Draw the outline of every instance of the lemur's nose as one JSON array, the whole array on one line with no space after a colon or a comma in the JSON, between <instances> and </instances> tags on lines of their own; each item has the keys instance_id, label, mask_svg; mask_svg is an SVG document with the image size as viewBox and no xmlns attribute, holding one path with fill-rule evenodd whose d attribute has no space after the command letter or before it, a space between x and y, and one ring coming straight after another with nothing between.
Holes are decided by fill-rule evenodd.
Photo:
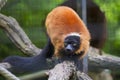
<instances>
[{"instance_id":1,"label":"lemur's nose","mask_svg":"<svg viewBox=\"0 0 120 80\"><path fill-rule=\"evenodd\" d=\"M71 45L67 45L66 49L65 47L66 52L70 53L73 52L73 47L72 49Z\"/></svg>"}]
</instances>

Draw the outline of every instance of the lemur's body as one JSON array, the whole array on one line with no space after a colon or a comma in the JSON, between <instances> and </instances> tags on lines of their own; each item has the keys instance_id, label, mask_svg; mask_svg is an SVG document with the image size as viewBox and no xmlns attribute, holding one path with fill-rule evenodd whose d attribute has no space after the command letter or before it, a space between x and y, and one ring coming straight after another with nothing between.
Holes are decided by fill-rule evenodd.
<instances>
[{"instance_id":1,"label":"lemur's body","mask_svg":"<svg viewBox=\"0 0 120 80\"><path fill-rule=\"evenodd\" d=\"M46 24L47 32L55 49L55 51L54 55L58 57L60 57L61 56L59 52L64 49L65 49L65 45L64 44L65 38L69 37L67 36L72 36L70 37L74 36L79 37L80 41L78 42L79 46L79 48L74 51L74 54L81 54L79 53L83 52L81 56L79 57L85 57L83 56L87 53L89 46L90 35L88 31L86 26L85 26L83 22L76 13L76 12L71 9L71 8L63 6L59 6L61 7L58 7L52 10L48 15L46 20ZM76 39L75 37L74 39Z\"/></svg>"}]
</instances>

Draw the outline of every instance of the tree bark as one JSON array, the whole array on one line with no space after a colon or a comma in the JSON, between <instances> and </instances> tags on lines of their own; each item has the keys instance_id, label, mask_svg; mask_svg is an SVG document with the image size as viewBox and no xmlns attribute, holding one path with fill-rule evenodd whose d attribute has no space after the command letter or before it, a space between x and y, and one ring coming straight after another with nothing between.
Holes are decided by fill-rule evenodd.
<instances>
[{"instance_id":1,"label":"tree bark","mask_svg":"<svg viewBox=\"0 0 120 80\"><path fill-rule=\"evenodd\" d=\"M11 17L8 17L2 14L0 14L0 28L4 29L4 30L10 39L17 47L18 48L22 51L24 51L22 52L28 55L36 55L40 53L41 49L37 48L34 44L32 44L31 40L28 38L26 34L22 29L15 19Z\"/></svg>"},{"instance_id":2,"label":"tree bark","mask_svg":"<svg viewBox=\"0 0 120 80\"><path fill-rule=\"evenodd\" d=\"M120 70L120 58L112 55L107 55L104 51L103 53L102 51L103 55L99 55L99 50L95 48L90 47L88 54L89 58L89 68L90 70L94 70L97 69L95 70L99 69L97 70L102 69L109 69L113 71L114 72L119 72Z\"/></svg>"},{"instance_id":3,"label":"tree bark","mask_svg":"<svg viewBox=\"0 0 120 80\"><path fill-rule=\"evenodd\" d=\"M49 77L48 80L92 80L88 75L84 73L79 71L77 68L79 66L76 66L74 61L72 60L73 61L66 60L56 65L53 69L48 72Z\"/></svg>"}]
</instances>

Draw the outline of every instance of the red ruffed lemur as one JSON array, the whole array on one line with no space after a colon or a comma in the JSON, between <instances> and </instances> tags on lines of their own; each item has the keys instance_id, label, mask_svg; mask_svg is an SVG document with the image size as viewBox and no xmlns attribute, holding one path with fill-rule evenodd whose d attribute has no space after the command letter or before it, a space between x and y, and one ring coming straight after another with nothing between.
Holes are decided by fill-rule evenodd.
<instances>
[{"instance_id":1,"label":"red ruffed lemur","mask_svg":"<svg viewBox=\"0 0 120 80\"><path fill-rule=\"evenodd\" d=\"M54 55L57 57L62 57L64 55L70 56L75 55L80 55L80 58L83 58L86 54L89 48L90 40L90 36L89 32L87 28L83 22L80 18L75 11L68 7L63 6L59 6L61 7L58 7L52 10L48 15L46 19L46 23L45 23L48 35L49 36L52 43L54 47L55 51Z\"/></svg>"},{"instance_id":2,"label":"red ruffed lemur","mask_svg":"<svg viewBox=\"0 0 120 80\"><path fill-rule=\"evenodd\" d=\"M46 23L45 23L47 31L48 37L50 38L46 46L39 55L32 57L28 57L12 56L8 57L2 61L10 63L11 67L9 70L12 72L17 73L32 72L37 71L42 69L46 69L47 64L46 62L46 58L50 58L54 53L54 56L58 57L67 56L72 56L76 55L80 58L82 59L86 54L88 50L90 42L90 36L89 32L87 28L83 22L79 17L75 11L68 7L62 6L61 6L52 10L48 15L46 19Z\"/></svg>"}]
</instances>

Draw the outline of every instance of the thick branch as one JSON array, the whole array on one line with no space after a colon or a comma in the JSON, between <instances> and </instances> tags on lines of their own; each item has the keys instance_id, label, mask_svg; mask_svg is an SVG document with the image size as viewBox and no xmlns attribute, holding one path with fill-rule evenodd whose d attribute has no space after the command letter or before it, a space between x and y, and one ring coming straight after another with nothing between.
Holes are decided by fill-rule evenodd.
<instances>
[{"instance_id":1,"label":"thick branch","mask_svg":"<svg viewBox=\"0 0 120 80\"><path fill-rule=\"evenodd\" d=\"M5 15L0 14L0 28L4 29L8 36L11 40L20 50L29 55L34 55L39 54L41 50L38 48L33 44L32 43L29 38L28 38L26 34L22 29L14 18L5 16Z\"/></svg>"},{"instance_id":2,"label":"thick branch","mask_svg":"<svg viewBox=\"0 0 120 80\"><path fill-rule=\"evenodd\" d=\"M52 69L48 71L42 71L34 73L19 77L20 79L25 80L29 80L38 78L47 77L48 77L48 80L92 80L88 75L84 73L79 71L76 67L77 67L74 62L73 60L69 61L68 60L64 60L64 61L58 64Z\"/></svg>"},{"instance_id":3,"label":"thick branch","mask_svg":"<svg viewBox=\"0 0 120 80\"><path fill-rule=\"evenodd\" d=\"M109 69L116 72L116 71L120 71L120 58L118 57L117 57L110 55L105 55L104 51L103 53L102 51L103 55L99 55L99 50L95 48L90 47L89 52L89 66L91 70L95 68L93 67L101 69Z\"/></svg>"},{"instance_id":4,"label":"thick branch","mask_svg":"<svg viewBox=\"0 0 120 80\"><path fill-rule=\"evenodd\" d=\"M68 61L66 60L62 62L63 63L58 64L51 70L50 70L48 74L49 76L48 80L92 80L90 77L83 73L79 71L77 71L77 67L73 61Z\"/></svg>"},{"instance_id":5,"label":"thick branch","mask_svg":"<svg viewBox=\"0 0 120 80\"><path fill-rule=\"evenodd\" d=\"M3 67L1 65L0 68L0 74L4 76L7 80L20 80L20 79L7 70Z\"/></svg>"},{"instance_id":6,"label":"thick branch","mask_svg":"<svg viewBox=\"0 0 120 80\"><path fill-rule=\"evenodd\" d=\"M101 69L109 69L113 71L114 72L118 72L116 71L120 72L120 57L118 57L111 55L107 55L105 54L107 53L103 52L102 51L103 55L99 55L99 51L100 53L99 49L98 49L91 47L90 46L88 53L88 57L89 63L88 61L89 65L89 71L97 71ZM53 61L55 61L54 59Z\"/></svg>"}]
</instances>

